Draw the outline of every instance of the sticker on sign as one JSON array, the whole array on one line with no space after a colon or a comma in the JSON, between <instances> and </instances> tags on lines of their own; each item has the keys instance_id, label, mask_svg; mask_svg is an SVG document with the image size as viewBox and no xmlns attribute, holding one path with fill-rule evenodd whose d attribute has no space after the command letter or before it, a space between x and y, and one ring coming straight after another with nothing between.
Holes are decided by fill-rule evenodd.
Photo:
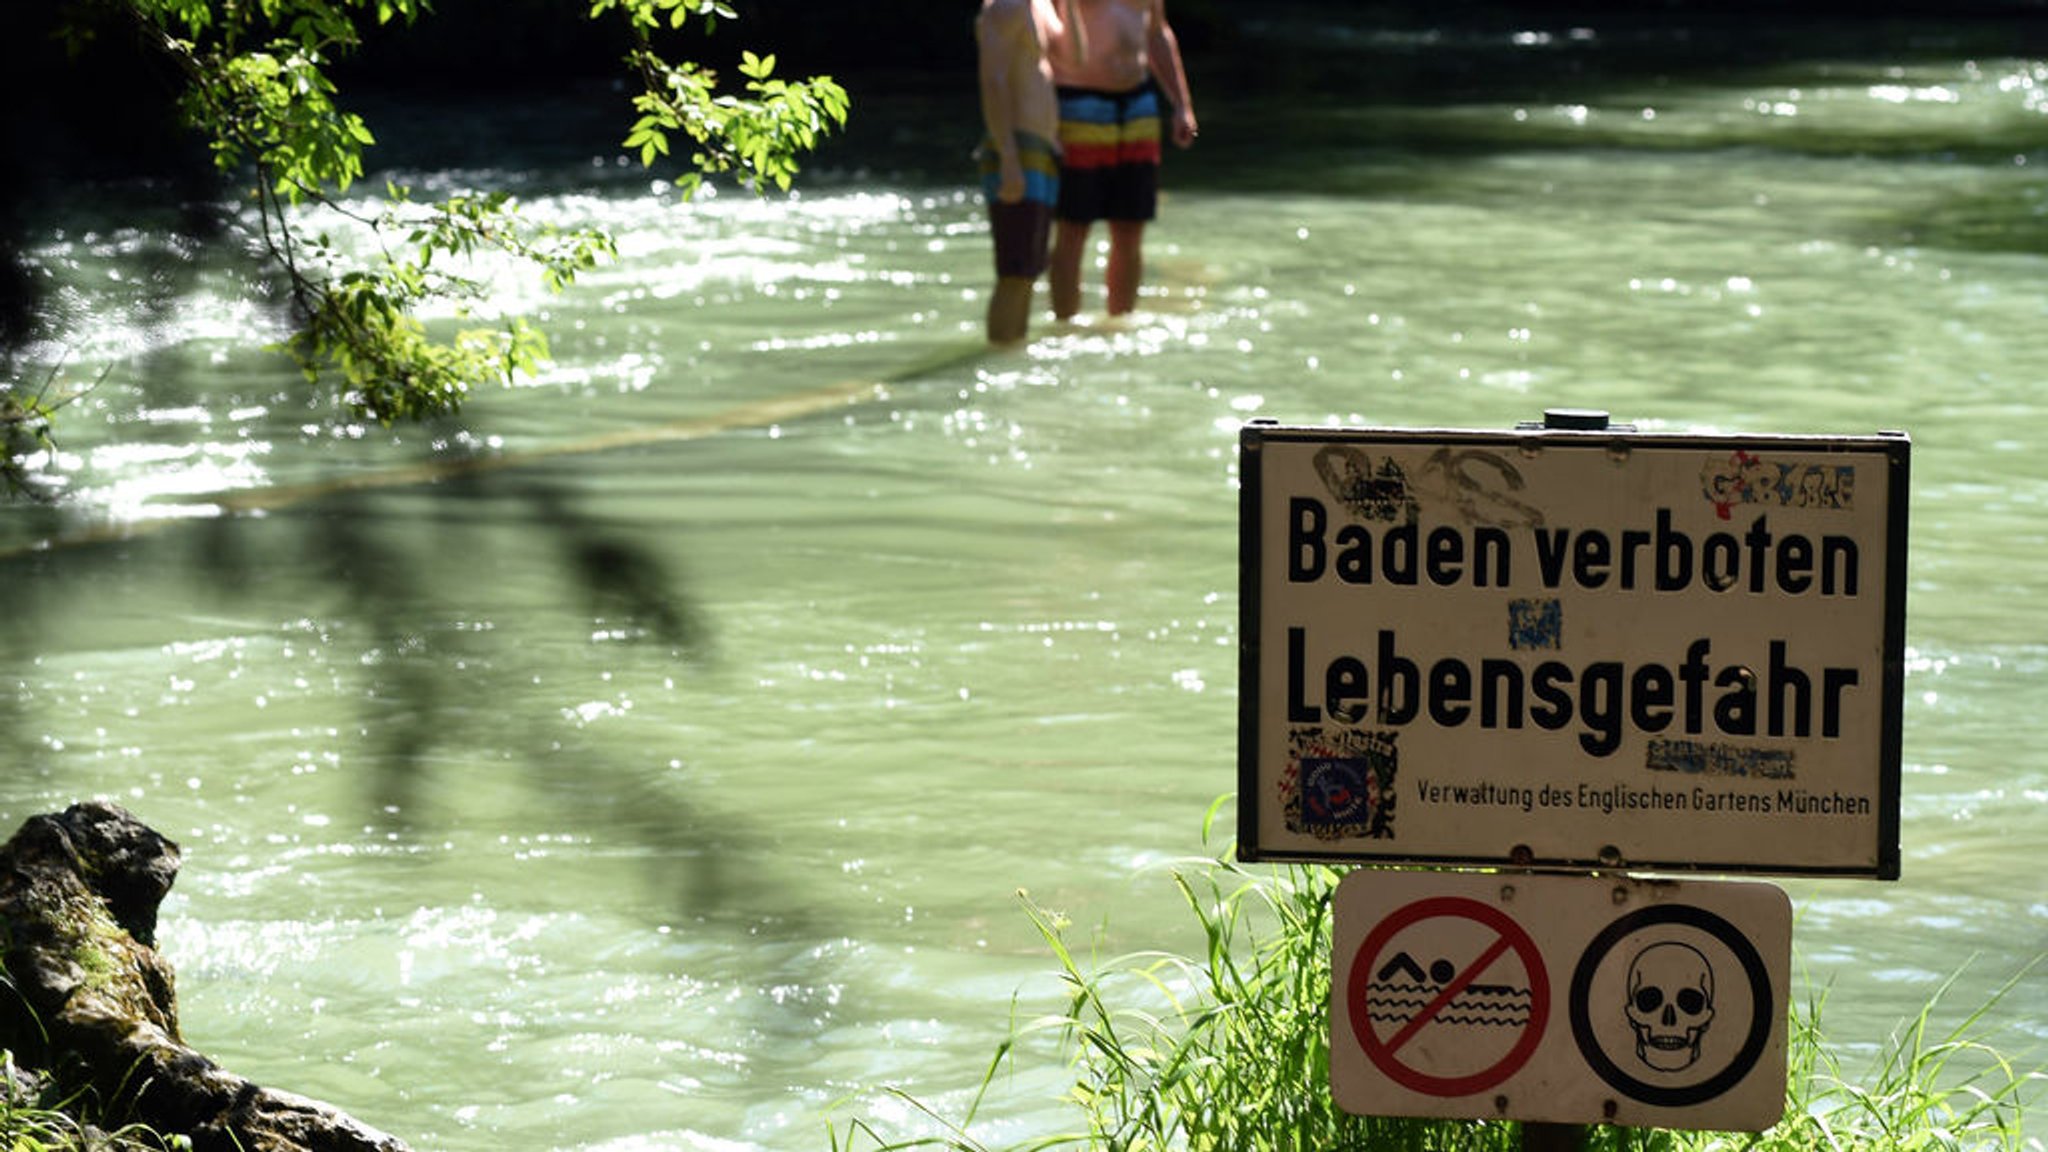
<instances>
[{"instance_id":1,"label":"sticker on sign","mask_svg":"<svg viewBox=\"0 0 2048 1152\"><path fill-rule=\"evenodd\" d=\"M1440 432L1253 425L1243 430L1239 853L1246 858L1694 870L1896 877L1904 638L1905 538L1909 441L1901 434L1848 438L1649 435L1623 431Z\"/></svg>"}]
</instances>

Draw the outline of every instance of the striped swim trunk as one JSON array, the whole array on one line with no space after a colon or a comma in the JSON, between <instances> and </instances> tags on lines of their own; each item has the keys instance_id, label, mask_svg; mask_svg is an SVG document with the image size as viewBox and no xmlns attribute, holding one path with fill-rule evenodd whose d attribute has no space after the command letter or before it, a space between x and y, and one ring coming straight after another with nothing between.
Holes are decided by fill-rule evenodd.
<instances>
[{"instance_id":1,"label":"striped swim trunk","mask_svg":"<svg viewBox=\"0 0 2048 1152\"><path fill-rule=\"evenodd\" d=\"M1024 199L1051 205L1057 202L1061 178L1059 146L1033 133L1019 131L1014 134L1025 181ZM985 138L976 151L982 188L987 200L992 203L996 201L1000 182L1000 156L992 141Z\"/></svg>"},{"instance_id":2,"label":"striped swim trunk","mask_svg":"<svg viewBox=\"0 0 2048 1152\"><path fill-rule=\"evenodd\" d=\"M1116 220L1149 221L1155 217L1160 159L1163 99L1155 83L1149 80L1135 89L1118 93L1063 86L1058 89L1063 155L1058 217L1074 221Z\"/></svg>"},{"instance_id":3,"label":"striped swim trunk","mask_svg":"<svg viewBox=\"0 0 2048 1152\"><path fill-rule=\"evenodd\" d=\"M976 152L982 187L990 215L997 274L1003 277L1036 278L1047 269L1052 215L1062 182L1058 146L1038 135L1019 131L1015 136L1024 179L1024 194L1020 201L1005 203L998 200L1001 178L999 153L986 138Z\"/></svg>"}]
</instances>

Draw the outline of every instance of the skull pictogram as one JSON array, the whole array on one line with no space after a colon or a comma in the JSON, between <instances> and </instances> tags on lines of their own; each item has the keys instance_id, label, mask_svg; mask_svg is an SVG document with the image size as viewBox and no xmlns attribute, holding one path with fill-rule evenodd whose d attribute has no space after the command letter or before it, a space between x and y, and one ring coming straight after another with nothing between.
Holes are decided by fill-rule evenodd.
<instances>
[{"instance_id":1,"label":"skull pictogram","mask_svg":"<svg viewBox=\"0 0 2048 1152\"><path fill-rule=\"evenodd\" d=\"M1634 958L1629 972L1627 1016L1634 1030L1637 1057L1654 1070L1680 1071L1691 1066L1699 1057L1701 1041L1714 1017L1714 986L1712 969L1702 954L1690 946L1675 942L1661 942L1645 948Z\"/></svg>"}]
</instances>

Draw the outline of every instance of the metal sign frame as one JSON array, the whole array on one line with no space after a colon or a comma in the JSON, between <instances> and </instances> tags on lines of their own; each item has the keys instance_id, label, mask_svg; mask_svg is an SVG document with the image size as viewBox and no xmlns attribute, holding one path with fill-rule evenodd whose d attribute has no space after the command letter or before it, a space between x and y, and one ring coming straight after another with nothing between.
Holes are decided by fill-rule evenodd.
<instances>
[{"instance_id":1,"label":"metal sign frame","mask_svg":"<svg viewBox=\"0 0 2048 1152\"><path fill-rule=\"evenodd\" d=\"M1239 859L1898 878L1910 439L1901 432L1862 437L1643 433L1627 428L1488 431L1285 426L1258 420L1241 430ZM1442 820L1409 816L1462 788L1469 787L1472 811ZM1685 580L1665 589L1657 549L1689 549ZM1529 791L1472 783L1477 772L1528 775ZM1478 716L1488 675L1500 679L1501 715ZM1545 784L1601 805L1534 803ZM1464 660L1430 660L1437 642L1463 645ZM1631 644L1663 644L1648 661L1630 665ZM1688 845L1699 828L1726 842L1707 850ZM1833 666L1799 664L1812 651L1835 653ZM1298 749L1304 732L1343 737ZM1604 727L1589 731L1597 703Z\"/></svg>"}]
</instances>

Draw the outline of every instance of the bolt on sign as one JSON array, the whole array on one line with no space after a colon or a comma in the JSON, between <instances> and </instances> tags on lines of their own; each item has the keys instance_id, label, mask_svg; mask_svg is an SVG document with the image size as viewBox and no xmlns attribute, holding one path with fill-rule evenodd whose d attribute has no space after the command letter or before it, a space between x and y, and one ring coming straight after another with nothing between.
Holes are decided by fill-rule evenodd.
<instances>
[{"instance_id":1,"label":"bolt on sign","mask_svg":"<svg viewBox=\"0 0 2048 1152\"><path fill-rule=\"evenodd\" d=\"M1903 434L1827 437L1642 434L1630 430L1485 432L1310 428L1256 422L1242 430L1239 854L1241 858L1898 877L1908 442Z\"/></svg>"},{"instance_id":2,"label":"bolt on sign","mask_svg":"<svg viewBox=\"0 0 2048 1152\"><path fill-rule=\"evenodd\" d=\"M1339 1107L1358 1114L1759 1131L1778 1123L1784 1111L1792 906L1780 888L1756 882L1661 881L1510 873L1487 874L1359 869L1340 881L1333 904L1331 1088Z\"/></svg>"}]
</instances>

